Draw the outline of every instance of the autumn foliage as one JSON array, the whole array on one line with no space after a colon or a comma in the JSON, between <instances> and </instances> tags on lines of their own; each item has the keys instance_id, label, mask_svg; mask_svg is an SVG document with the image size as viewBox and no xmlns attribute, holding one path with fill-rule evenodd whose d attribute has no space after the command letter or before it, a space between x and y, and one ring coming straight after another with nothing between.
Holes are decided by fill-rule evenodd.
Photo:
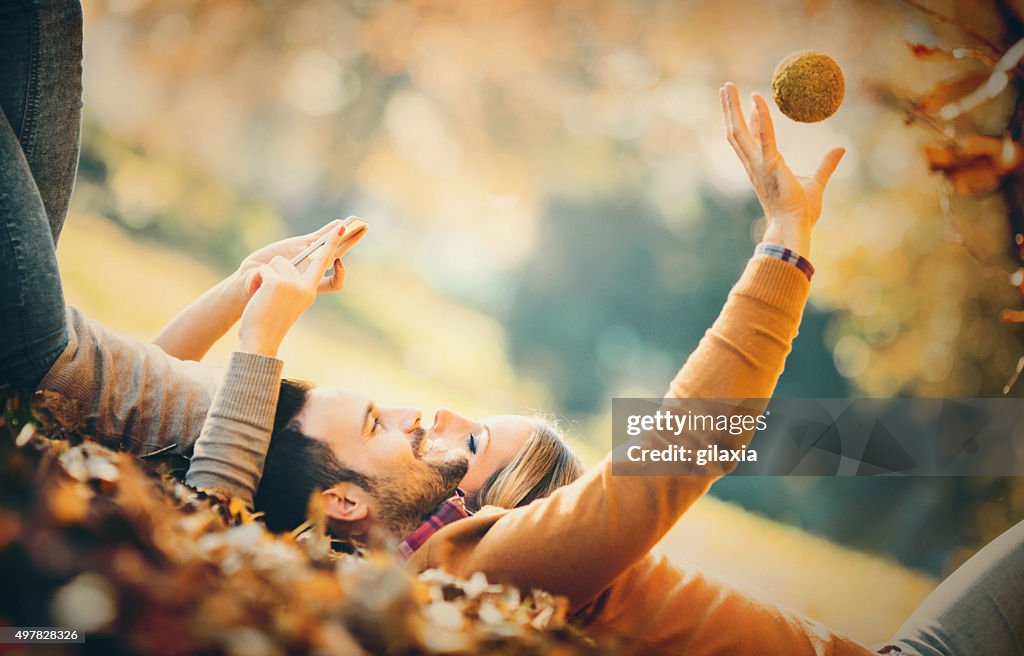
<instances>
[{"instance_id":1,"label":"autumn foliage","mask_svg":"<svg viewBox=\"0 0 1024 656\"><path fill-rule=\"evenodd\" d=\"M37 395L28 405L5 396L0 435L0 625L75 627L85 632L86 643L64 647L91 653L216 654L505 653L597 654L601 651L566 623L566 602L538 590L526 595L511 587L489 584L481 573L464 582L437 570L415 576L397 557L384 550L359 555L336 554L321 530L308 530L300 536L271 534L255 518L227 500L210 499L177 482L167 471L167 464L147 465L128 454L115 452L61 424L60 398Z\"/></svg>"},{"instance_id":2,"label":"autumn foliage","mask_svg":"<svg viewBox=\"0 0 1024 656\"><path fill-rule=\"evenodd\" d=\"M994 2L986 17L1001 27L1006 46L989 38L968 19L957 15L945 15L914 0L904 0L907 4L917 9L934 21L954 26L969 45L947 48L917 43L908 44L914 57L924 62L952 65L958 69L955 74L940 81L911 104L907 122L919 120L942 133L942 140L924 145L924 156L930 170L941 173L959 195L978 198L998 193L1003 201L1011 252L1017 268L1013 273L1005 273L969 248L970 239L956 227L948 200L943 203L947 226L953 233L953 242L963 246L998 277L1024 293L1024 208L1020 173L1024 165L1021 120L1024 116L1024 95L1021 84L1021 65L1024 60L1024 18L1010 2ZM1001 112L1001 120L984 120L980 114L1009 95L1012 110ZM1024 310L1006 309L999 314L1003 323L1024 323ZM1004 395L1011 391L1024 367L1024 355L1018 361L1015 373L1004 388ZM976 14L971 19L987 18Z\"/></svg>"},{"instance_id":3,"label":"autumn foliage","mask_svg":"<svg viewBox=\"0 0 1024 656\"><path fill-rule=\"evenodd\" d=\"M959 193L966 195L987 193L997 190L1002 180L1010 173L1019 169L1024 161L1024 148L1011 139L979 135L973 135L962 143L930 144L925 146L925 156L931 169L943 173Z\"/></svg>"}]
</instances>

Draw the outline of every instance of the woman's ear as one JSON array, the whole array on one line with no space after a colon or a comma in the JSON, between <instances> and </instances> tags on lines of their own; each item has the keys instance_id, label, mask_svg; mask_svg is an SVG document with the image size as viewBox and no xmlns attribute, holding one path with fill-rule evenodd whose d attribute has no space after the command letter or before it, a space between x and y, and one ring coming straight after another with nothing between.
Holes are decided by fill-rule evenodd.
<instances>
[{"instance_id":1,"label":"woman's ear","mask_svg":"<svg viewBox=\"0 0 1024 656\"><path fill-rule=\"evenodd\" d=\"M322 492L327 504L327 516L332 519L345 522L357 522L366 518L369 513L369 496L364 489L351 482L343 482L337 484L333 487Z\"/></svg>"}]
</instances>

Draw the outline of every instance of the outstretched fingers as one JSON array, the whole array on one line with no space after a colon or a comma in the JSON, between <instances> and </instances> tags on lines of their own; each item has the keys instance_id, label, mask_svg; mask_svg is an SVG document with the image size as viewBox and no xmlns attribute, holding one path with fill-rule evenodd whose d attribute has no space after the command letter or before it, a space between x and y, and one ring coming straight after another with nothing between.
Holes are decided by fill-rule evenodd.
<instances>
[{"instance_id":1,"label":"outstretched fingers","mask_svg":"<svg viewBox=\"0 0 1024 656\"><path fill-rule=\"evenodd\" d=\"M762 157L767 161L777 154L777 148L773 124L768 106L766 101L760 94L754 93L753 96L754 107L757 129L756 133L760 144Z\"/></svg>"},{"instance_id":2,"label":"outstretched fingers","mask_svg":"<svg viewBox=\"0 0 1024 656\"><path fill-rule=\"evenodd\" d=\"M837 147L828 152L823 158L814 175L816 181L823 187L827 184L846 151L844 147Z\"/></svg>"},{"instance_id":3,"label":"outstretched fingers","mask_svg":"<svg viewBox=\"0 0 1024 656\"><path fill-rule=\"evenodd\" d=\"M752 103L749 125L749 129L753 139L755 147L755 151L759 156L761 153L760 145L758 136L760 132L760 125L758 108L756 103Z\"/></svg>"},{"instance_id":4,"label":"outstretched fingers","mask_svg":"<svg viewBox=\"0 0 1024 656\"><path fill-rule=\"evenodd\" d=\"M722 104L728 140L745 164L753 160L756 151L754 139L745 120L740 105L737 87L731 83L726 83L720 90L720 97Z\"/></svg>"}]
</instances>

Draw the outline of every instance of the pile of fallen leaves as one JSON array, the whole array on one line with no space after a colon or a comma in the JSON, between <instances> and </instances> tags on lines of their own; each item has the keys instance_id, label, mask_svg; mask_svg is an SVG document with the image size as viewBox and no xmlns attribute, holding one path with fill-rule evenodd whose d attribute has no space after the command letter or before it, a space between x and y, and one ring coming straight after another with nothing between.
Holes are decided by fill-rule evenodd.
<instances>
[{"instance_id":1,"label":"pile of fallen leaves","mask_svg":"<svg viewBox=\"0 0 1024 656\"><path fill-rule=\"evenodd\" d=\"M299 535L274 535L232 503L209 498L177 482L166 469L109 449L65 427L52 410L53 402L38 395L29 401L0 396L5 411L0 434L0 626L77 628L87 636L85 644L47 647L48 652L268 655L285 654L551 653L556 654L596 653L597 648L566 623L565 601L537 591L525 595L512 587L489 584L480 573L466 582L434 570L415 576L399 559L384 551L349 556L335 551L321 531L311 530Z\"/></svg>"}]
</instances>

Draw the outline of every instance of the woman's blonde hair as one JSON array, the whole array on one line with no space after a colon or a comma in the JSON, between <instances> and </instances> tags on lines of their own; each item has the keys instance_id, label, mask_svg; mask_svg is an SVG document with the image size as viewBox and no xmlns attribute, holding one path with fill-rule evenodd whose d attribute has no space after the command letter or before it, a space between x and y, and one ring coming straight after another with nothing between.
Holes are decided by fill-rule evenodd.
<instances>
[{"instance_id":1,"label":"woman's blonde hair","mask_svg":"<svg viewBox=\"0 0 1024 656\"><path fill-rule=\"evenodd\" d=\"M534 431L511 461L491 475L476 494L469 499L470 506L475 509L488 505L506 508L514 508L526 505L536 499L548 496L557 488L572 482L581 476L584 471L582 463L564 440L559 430L547 420L533 416Z\"/></svg>"}]
</instances>

